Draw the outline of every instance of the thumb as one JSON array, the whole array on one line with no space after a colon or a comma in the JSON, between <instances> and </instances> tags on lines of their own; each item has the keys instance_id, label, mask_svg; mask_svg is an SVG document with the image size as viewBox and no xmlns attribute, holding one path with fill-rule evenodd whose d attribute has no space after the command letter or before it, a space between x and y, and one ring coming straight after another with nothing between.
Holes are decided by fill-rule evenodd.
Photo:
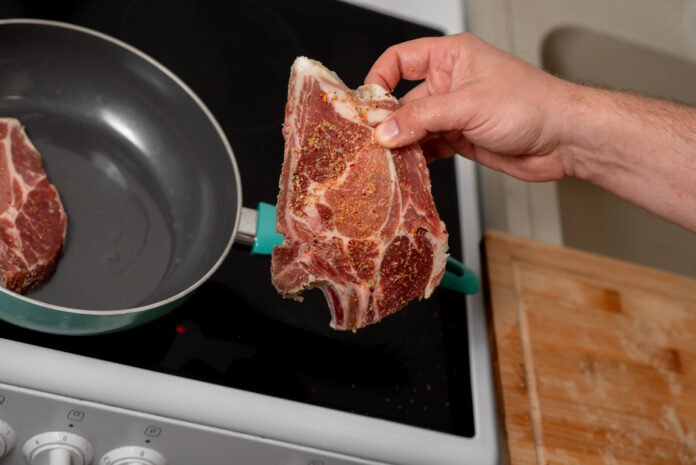
<instances>
[{"instance_id":1,"label":"thumb","mask_svg":"<svg viewBox=\"0 0 696 465\"><path fill-rule=\"evenodd\" d=\"M431 133L437 133L452 130L465 130L465 124L470 118L470 111L471 105L467 105L467 99L463 98L459 92L454 92L424 97L408 101L401 107L391 114L375 128L374 135L378 143L388 148L401 147L421 140Z\"/></svg>"}]
</instances>

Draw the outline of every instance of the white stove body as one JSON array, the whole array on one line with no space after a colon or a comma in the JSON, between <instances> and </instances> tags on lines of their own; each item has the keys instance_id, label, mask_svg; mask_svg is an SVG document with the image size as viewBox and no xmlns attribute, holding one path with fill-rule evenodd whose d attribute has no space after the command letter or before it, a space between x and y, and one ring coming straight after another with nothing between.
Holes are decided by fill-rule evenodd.
<instances>
[{"instance_id":1,"label":"white stove body","mask_svg":"<svg viewBox=\"0 0 696 465\"><path fill-rule=\"evenodd\" d=\"M476 435L472 438L461 437L191 380L1 339L0 340L0 465L20 465L26 463L22 447L29 453L53 440L73 452L72 462L59 455L54 456L55 463L79 463L79 448L73 434L88 440L95 463L103 465L135 464L158 465L164 457L170 465L242 465L313 465L394 464L413 465L496 464L499 460L492 377L482 293L467 298L469 350ZM460 216L465 264L480 276L479 244L481 236L477 182L474 164L460 157L455 164L460 206ZM458 0L431 2L387 0L353 0L358 4L437 27L448 33L464 30L463 4ZM65 432L50 439L34 436L46 432ZM10 451L5 450L12 442L16 444Z\"/></svg>"}]
</instances>

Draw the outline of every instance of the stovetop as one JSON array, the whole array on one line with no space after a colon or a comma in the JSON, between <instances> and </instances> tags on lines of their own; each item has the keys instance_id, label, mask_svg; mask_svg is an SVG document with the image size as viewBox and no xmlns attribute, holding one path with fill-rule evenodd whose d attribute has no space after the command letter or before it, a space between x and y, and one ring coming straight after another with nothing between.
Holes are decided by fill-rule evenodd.
<instances>
[{"instance_id":1,"label":"stovetop","mask_svg":"<svg viewBox=\"0 0 696 465\"><path fill-rule=\"evenodd\" d=\"M235 246L217 273L182 306L161 319L122 333L91 337L67 337L42 334L0 323L0 337L198 380L464 436L474 435L465 296L439 288L430 299L411 303L405 310L357 333L334 331L328 327L329 311L320 291L307 292L303 303L281 299L270 283L270 261ZM241 174L244 205L253 207L260 201L275 202L283 154L282 123L290 64L298 54L317 59L336 72L351 88L359 85L373 62L389 45L420 36L437 35L438 31L335 1L163 1L140 2L118 0L46 2L16 0L0 4L0 17L44 18L75 23L112 35L144 51L173 71L201 97L223 128L234 150ZM458 209L453 160L436 162L430 166L435 203L450 232L450 254L461 257ZM394 93L401 94L409 88L401 85Z\"/></svg>"}]
</instances>

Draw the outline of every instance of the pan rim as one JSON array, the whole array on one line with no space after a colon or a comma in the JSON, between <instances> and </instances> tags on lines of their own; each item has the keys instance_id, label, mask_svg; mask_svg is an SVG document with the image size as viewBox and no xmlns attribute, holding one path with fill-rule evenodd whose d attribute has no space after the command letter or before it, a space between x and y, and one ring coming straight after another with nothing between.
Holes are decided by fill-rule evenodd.
<instances>
[{"instance_id":1,"label":"pan rim","mask_svg":"<svg viewBox=\"0 0 696 465\"><path fill-rule=\"evenodd\" d=\"M204 275L185 289L169 297L147 305L123 309L103 310L72 308L48 303L19 294L0 286L0 291L8 296L45 309L74 314L94 316L109 316L134 314L159 309L185 297L190 294L208 280L213 273L217 270L228 255L236 237L241 217L242 205L241 177L234 153L227 137L213 114L193 90L173 72L156 60L145 53L129 44L107 34L82 26L66 22L33 18L9 18L0 20L0 27L13 24L36 25L47 26L71 30L92 36L111 43L126 50L151 64L173 81L188 95L201 110L208 119L218 134L229 157L236 183L237 198L236 213L231 235L220 256Z\"/></svg>"}]
</instances>

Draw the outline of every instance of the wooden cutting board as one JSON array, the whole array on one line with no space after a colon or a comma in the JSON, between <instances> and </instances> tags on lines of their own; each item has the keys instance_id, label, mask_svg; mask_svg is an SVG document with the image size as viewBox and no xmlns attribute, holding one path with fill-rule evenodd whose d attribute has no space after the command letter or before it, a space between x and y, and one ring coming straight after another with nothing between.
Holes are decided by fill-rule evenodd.
<instances>
[{"instance_id":1,"label":"wooden cutting board","mask_svg":"<svg viewBox=\"0 0 696 465\"><path fill-rule=\"evenodd\" d=\"M588 253L539 243L498 232L490 232L484 237L495 370L497 378L503 449L505 461L515 465L539 464L570 465L696 464L696 280Z\"/></svg>"}]
</instances>

